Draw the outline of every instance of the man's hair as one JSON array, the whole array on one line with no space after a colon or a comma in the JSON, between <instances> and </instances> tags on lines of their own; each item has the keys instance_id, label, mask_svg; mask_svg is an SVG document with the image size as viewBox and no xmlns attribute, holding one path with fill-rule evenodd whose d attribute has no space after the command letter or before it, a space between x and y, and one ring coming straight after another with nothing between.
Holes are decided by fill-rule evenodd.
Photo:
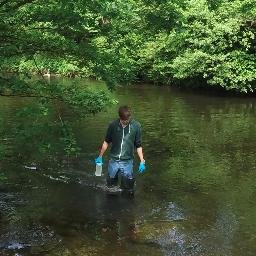
<instances>
[{"instance_id":1,"label":"man's hair","mask_svg":"<svg viewBox=\"0 0 256 256\"><path fill-rule=\"evenodd\" d=\"M130 107L126 106L128 105L122 105L124 106L120 106L118 112L119 116L121 120L128 120L131 116L131 111Z\"/></svg>"}]
</instances>

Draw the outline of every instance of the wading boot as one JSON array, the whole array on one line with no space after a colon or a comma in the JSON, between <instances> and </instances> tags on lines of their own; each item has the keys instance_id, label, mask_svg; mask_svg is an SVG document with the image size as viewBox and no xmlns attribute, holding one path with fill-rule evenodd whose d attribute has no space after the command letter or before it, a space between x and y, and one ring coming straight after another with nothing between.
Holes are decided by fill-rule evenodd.
<instances>
[{"instance_id":1,"label":"wading boot","mask_svg":"<svg viewBox=\"0 0 256 256\"><path fill-rule=\"evenodd\" d=\"M132 196L134 196L134 189L135 179L133 178L130 179L124 176L121 176L121 183L120 187L122 190L122 194Z\"/></svg>"},{"instance_id":2,"label":"wading boot","mask_svg":"<svg viewBox=\"0 0 256 256\"><path fill-rule=\"evenodd\" d=\"M108 191L107 189L108 194L113 194L120 193L121 191L121 190L118 186L118 175L117 175L113 178L109 177L109 175L107 175L107 180L106 178L107 183Z\"/></svg>"},{"instance_id":3,"label":"wading boot","mask_svg":"<svg viewBox=\"0 0 256 256\"><path fill-rule=\"evenodd\" d=\"M111 178L108 174L106 180L107 182L107 186L110 187L117 186L118 184L118 176L117 175L113 178Z\"/></svg>"}]
</instances>

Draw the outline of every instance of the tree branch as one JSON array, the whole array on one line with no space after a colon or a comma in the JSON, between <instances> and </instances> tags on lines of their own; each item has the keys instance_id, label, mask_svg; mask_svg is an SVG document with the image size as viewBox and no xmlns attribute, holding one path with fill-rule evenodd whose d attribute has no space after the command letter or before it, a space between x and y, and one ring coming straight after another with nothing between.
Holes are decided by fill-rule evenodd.
<instances>
[{"instance_id":1,"label":"tree branch","mask_svg":"<svg viewBox=\"0 0 256 256\"><path fill-rule=\"evenodd\" d=\"M4 10L5 12L14 11L18 9L22 6L27 4L32 3L38 0L24 0L26 1L17 2L16 5L10 6L10 5ZM9 1L4 1L1 5L0 3L0 7L1 7L7 4Z\"/></svg>"}]
</instances>

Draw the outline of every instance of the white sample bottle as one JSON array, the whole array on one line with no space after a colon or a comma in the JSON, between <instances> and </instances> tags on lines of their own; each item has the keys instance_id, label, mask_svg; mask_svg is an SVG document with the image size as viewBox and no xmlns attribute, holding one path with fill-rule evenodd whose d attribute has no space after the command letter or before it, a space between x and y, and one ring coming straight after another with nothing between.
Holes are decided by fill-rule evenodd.
<instances>
[{"instance_id":1,"label":"white sample bottle","mask_svg":"<svg viewBox=\"0 0 256 256\"><path fill-rule=\"evenodd\" d=\"M96 167L95 176L101 176L102 174L102 163L96 163Z\"/></svg>"}]
</instances>

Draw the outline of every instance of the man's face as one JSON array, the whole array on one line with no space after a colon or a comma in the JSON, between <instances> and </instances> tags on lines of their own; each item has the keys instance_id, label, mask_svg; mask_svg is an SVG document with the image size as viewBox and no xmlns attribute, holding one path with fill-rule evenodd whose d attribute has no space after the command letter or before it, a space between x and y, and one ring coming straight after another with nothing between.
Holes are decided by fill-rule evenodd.
<instances>
[{"instance_id":1,"label":"man's face","mask_svg":"<svg viewBox=\"0 0 256 256\"><path fill-rule=\"evenodd\" d=\"M126 124L127 126L130 120L130 118L125 120L120 119L121 124L125 126Z\"/></svg>"}]
</instances>

